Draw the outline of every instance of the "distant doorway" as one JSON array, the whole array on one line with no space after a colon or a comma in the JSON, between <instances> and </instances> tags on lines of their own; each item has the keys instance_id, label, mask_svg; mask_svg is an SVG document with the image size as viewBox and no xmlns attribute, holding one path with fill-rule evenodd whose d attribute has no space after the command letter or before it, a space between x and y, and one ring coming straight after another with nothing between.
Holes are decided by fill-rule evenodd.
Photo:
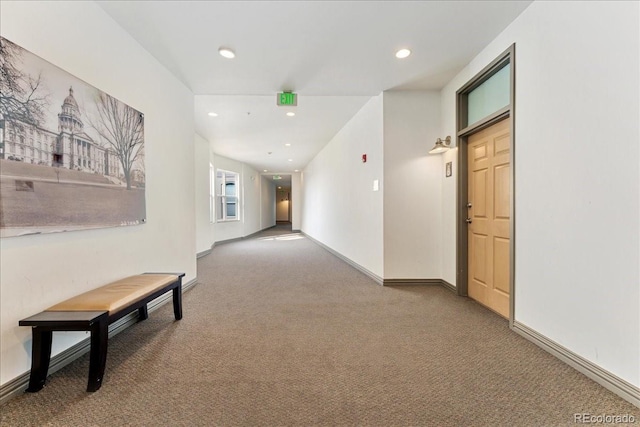
<instances>
[{"instance_id":1,"label":"distant doorway","mask_svg":"<svg viewBox=\"0 0 640 427\"><path fill-rule=\"evenodd\" d=\"M291 189L288 187L278 187L276 191L276 223L291 223Z\"/></svg>"}]
</instances>

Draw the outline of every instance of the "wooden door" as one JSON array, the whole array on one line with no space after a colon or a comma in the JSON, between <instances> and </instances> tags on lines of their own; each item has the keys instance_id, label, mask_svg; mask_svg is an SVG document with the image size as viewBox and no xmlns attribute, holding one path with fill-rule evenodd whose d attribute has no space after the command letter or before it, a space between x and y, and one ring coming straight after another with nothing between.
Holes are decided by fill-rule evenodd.
<instances>
[{"instance_id":1,"label":"wooden door","mask_svg":"<svg viewBox=\"0 0 640 427\"><path fill-rule=\"evenodd\" d=\"M472 298L508 319L510 308L509 300L510 288L510 167L510 137L509 120L507 119L468 137L468 193L469 197L468 212L468 295Z\"/></svg>"}]
</instances>

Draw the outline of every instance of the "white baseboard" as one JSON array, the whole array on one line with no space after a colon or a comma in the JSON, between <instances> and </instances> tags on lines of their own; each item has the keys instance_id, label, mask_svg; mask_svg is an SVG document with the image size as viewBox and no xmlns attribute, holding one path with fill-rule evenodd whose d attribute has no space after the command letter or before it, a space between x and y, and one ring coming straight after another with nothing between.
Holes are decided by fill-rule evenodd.
<instances>
[{"instance_id":1,"label":"white baseboard","mask_svg":"<svg viewBox=\"0 0 640 427\"><path fill-rule=\"evenodd\" d=\"M198 259L210 254L212 252L214 245L213 243L210 248L206 250L199 252L196 255L196 259Z\"/></svg>"},{"instance_id":2,"label":"white baseboard","mask_svg":"<svg viewBox=\"0 0 640 427\"><path fill-rule=\"evenodd\" d=\"M395 278L397 279L383 279L383 285L386 286L441 286L442 284L440 279L405 279L399 278L401 279Z\"/></svg>"},{"instance_id":3,"label":"white baseboard","mask_svg":"<svg viewBox=\"0 0 640 427\"><path fill-rule=\"evenodd\" d=\"M638 407L640 407L640 388L633 385L598 366L588 360L544 336L532 329L521 323L514 321L512 329L517 333L540 347L602 386Z\"/></svg>"},{"instance_id":4,"label":"white baseboard","mask_svg":"<svg viewBox=\"0 0 640 427\"><path fill-rule=\"evenodd\" d=\"M372 279L379 285L383 285L384 283L383 279L379 276L345 256L326 245L310 236L304 232L301 232L304 236L343 261Z\"/></svg>"}]
</instances>

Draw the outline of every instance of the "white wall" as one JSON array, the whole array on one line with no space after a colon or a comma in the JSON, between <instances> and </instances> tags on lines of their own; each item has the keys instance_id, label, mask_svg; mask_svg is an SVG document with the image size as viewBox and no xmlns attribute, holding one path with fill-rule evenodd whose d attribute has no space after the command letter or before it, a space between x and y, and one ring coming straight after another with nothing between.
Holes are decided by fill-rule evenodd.
<instances>
[{"instance_id":1,"label":"white wall","mask_svg":"<svg viewBox=\"0 0 640 427\"><path fill-rule=\"evenodd\" d=\"M443 129L455 129L455 91L515 41L516 47L515 193L516 223L515 320L529 327L635 386L640 386L640 276L638 262L640 254L639 161L639 4L635 2L535 2L486 48L442 91ZM446 235L455 222L444 223ZM451 274L449 259L446 275Z\"/></svg>"},{"instance_id":2,"label":"white wall","mask_svg":"<svg viewBox=\"0 0 640 427\"><path fill-rule=\"evenodd\" d=\"M383 202L382 191L372 192L373 180L380 180L380 191L384 188L383 177L383 110L382 95L371 98L355 116L351 119L307 166L303 172L302 187L303 210L302 215L302 231L378 276L383 278ZM368 154L368 163L362 163L361 158L362 154Z\"/></svg>"},{"instance_id":3,"label":"white wall","mask_svg":"<svg viewBox=\"0 0 640 427\"><path fill-rule=\"evenodd\" d=\"M303 198L302 197L302 190L301 175L298 171L298 173L292 173L291 176L292 183L291 194L292 211L291 213L292 231L298 231L301 229L302 211Z\"/></svg>"},{"instance_id":4,"label":"white wall","mask_svg":"<svg viewBox=\"0 0 640 427\"><path fill-rule=\"evenodd\" d=\"M261 178L261 229L265 229L276 225L276 197L275 199L276 189L274 182L263 175Z\"/></svg>"},{"instance_id":5,"label":"white wall","mask_svg":"<svg viewBox=\"0 0 640 427\"><path fill-rule=\"evenodd\" d=\"M3 36L133 107L145 113L146 195L147 224L138 226L70 232L52 235L38 235L1 239L0 244L0 382L4 384L30 370L30 328L18 327L18 320L34 314L62 300L124 276L149 271L182 271L186 273L186 281L194 280L196 272L195 252L194 181L193 163L194 151L193 95L93 2L15 2L3 1L0 27ZM54 355L85 337L84 333L56 334L53 345Z\"/></svg>"},{"instance_id":6,"label":"white wall","mask_svg":"<svg viewBox=\"0 0 640 427\"><path fill-rule=\"evenodd\" d=\"M199 135L195 134L194 164L195 180L195 209L196 231L196 252L201 253L210 250L214 241L213 230L213 225L210 221L210 169L209 154L210 150L208 141L203 138Z\"/></svg>"},{"instance_id":7,"label":"white wall","mask_svg":"<svg viewBox=\"0 0 640 427\"><path fill-rule=\"evenodd\" d=\"M217 242L244 237L259 231L263 228L261 225L262 196L261 195L261 177L258 172L244 163L214 154L213 161L214 168L238 173L240 177L240 192L241 196L240 207L240 219L236 221L214 222L214 232L215 242Z\"/></svg>"},{"instance_id":8,"label":"white wall","mask_svg":"<svg viewBox=\"0 0 640 427\"><path fill-rule=\"evenodd\" d=\"M442 274L441 278L450 284L456 287L456 268L457 246L456 213L457 199L457 148L454 147L441 155L441 163L443 170L441 177L442 191L441 208L442 212L441 219L441 234L442 254L441 258L442 264ZM452 137L452 145L455 145L456 137L456 129L442 126L442 135ZM447 162L452 162L452 176L448 178L444 176L444 170ZM440 111L447 111L449 110L443 109Z\"/></svg>"},{"instance_id":9,"label":"white wall","mask_svg":"<svg viewBox=\"0 0 640 427\"><path fill-rule=\"evenodd\" d=\"M443 168L440 156L427 154L438 137L445 138L440 133L440 92L420 91L388 91L383 93L384 127L384 279L433 279L441 277L442 258L441 243L441 197Z\"/></svg>"},{"instance_id":10,"label":"white wall","mask_svg":"<svg viewBox=\"0 0 640 427\"><path fill-rule=\"evenodd\" d=\"M242 187L243 195L243 215L244 223L243 236L248 236L261 230L261 217L260 213L261 209L261 175L254 169L243 163L242 168L242 179L244 183Z\"/></svg>"}]
</instances>

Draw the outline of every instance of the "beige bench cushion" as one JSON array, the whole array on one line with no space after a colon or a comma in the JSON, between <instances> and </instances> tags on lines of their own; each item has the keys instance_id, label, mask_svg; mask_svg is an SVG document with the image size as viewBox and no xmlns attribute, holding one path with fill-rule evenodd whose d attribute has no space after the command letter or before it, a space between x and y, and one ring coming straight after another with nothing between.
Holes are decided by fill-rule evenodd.
<instances>
[{"instance_id":1,"label":"beige bench cushion","mask_svg":"<svg viewBox=\"0 0 640 427\"><path fill-rule=\"evenodd\" d=\"M162 274L143 274L129 277L109 284L84 293L55 305L44 311L98 311L105 310L112 314L132 303L142 299L157 290L177 280L178 275Z\"/></svg>"}]
</instances>

